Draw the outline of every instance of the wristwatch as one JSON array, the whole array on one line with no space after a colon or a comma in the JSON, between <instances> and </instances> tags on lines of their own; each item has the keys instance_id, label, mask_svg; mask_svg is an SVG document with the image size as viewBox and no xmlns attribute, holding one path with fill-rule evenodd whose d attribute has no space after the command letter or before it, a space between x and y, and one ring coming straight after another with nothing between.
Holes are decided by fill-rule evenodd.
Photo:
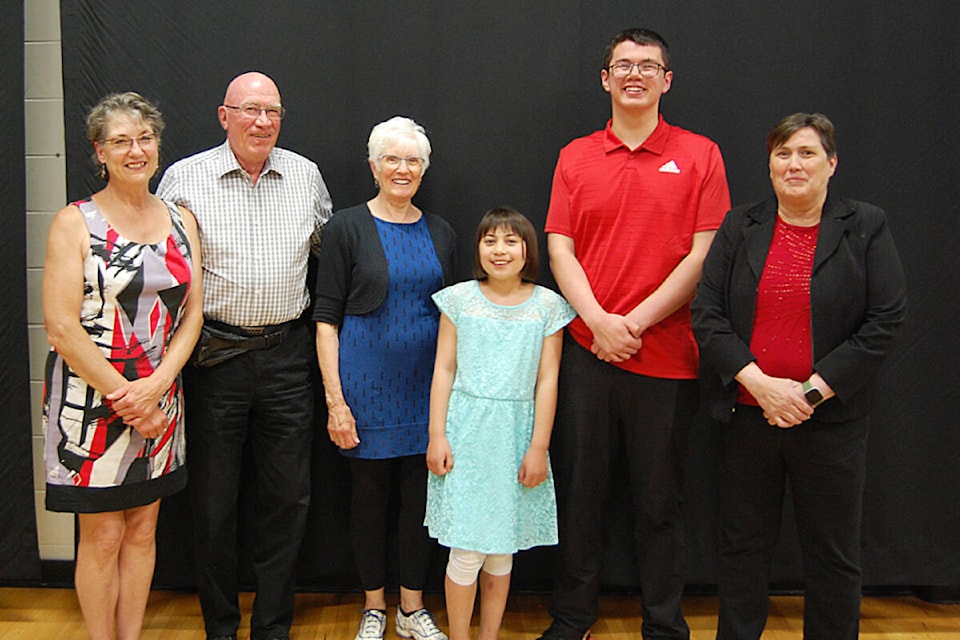
<instances>
[{"instance_id":1,"label":"wristwatch","mask_svg":"<svg viewBox=\"0 0 960 640\"><path fill-rule=\"evenodd\" d=\"M805 398L812 407L816 407L822 403L825 399L821 391L808 380L802 383Z\"/></svg>"}]
</instances>

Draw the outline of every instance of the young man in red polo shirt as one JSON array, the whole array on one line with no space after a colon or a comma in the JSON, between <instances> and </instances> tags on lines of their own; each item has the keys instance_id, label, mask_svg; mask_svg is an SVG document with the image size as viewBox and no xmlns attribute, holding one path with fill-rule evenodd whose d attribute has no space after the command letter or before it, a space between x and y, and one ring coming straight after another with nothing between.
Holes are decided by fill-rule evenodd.
<instances>
[{"instance_id":1,"label":"young man in red polo shirt","mask_svg":"<svg viewBox=\"0 0 960 640\"><path fill-rule=\"evenodd\" d=\"M689 629L679 608L684 582L685 548L681 517L681 490L687 435L698 404L698 354L690 323L689 305L710 243L731 203L722 157L714 141L664 122L658 107L673 80L667 44L659 34L646 29L630 29L617 34L606 48L600 83L611 97L612 117L605 129L575 140L561 150L554 177L546 227L551 268L562 292L579 313L566 336L561 368L558 407L551 449L558 494L561 557L550 608L554 620L542 640L581 640L596 620L602 558L604 511L612 463L626 464L639 566L644 638L689 638Z\"/></svg>"}]
</instances>

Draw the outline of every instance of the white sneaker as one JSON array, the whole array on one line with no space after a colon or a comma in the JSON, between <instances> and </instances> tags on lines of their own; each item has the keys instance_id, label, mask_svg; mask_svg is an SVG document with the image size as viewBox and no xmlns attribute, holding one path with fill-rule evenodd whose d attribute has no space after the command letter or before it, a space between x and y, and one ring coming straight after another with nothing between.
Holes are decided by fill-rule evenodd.
<instances>
[{"instance_id":1,"label":"white sneaker","mask_svg":"<svg viewBox=\"0 0 960 640\"><path fill-rule=\"evenodd\" d=\"M404 615L398 605L396 620L396 634L403 638L412 638L416 640L448 640L447 635L440 631L432 614L426 609L420 609L408 615Z\"/></svg>"},{"instance_id":2,"label":"white sneaker","mask_svg":"<svg viewBox=\"0 0 960 640\"><path fill-rule=\"evenodd\" d=\"M354 640L383 640L385 632L387 619L386 612L374 609L364 609L358 632Z\"/></svg>"}]
</instances>

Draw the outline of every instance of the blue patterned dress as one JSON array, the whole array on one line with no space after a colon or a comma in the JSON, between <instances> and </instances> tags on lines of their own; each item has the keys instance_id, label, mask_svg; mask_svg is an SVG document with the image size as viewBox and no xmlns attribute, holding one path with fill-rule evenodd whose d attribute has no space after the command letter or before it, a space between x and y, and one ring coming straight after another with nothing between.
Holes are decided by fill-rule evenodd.
<instances>
[{"instance_id":1,"label":"blue patterned dress","mask_svg":"<svg viewBox=\"0 0 960 640\"><path fill-rule=\"evenodd\" d=\"M557 514L552 471L548 470L547 479L535 488L526 488L518 482L519 469L533 434L535 388L543 340L569 323L576 314L564 299L549 289L537 286L529 299L518 306L501 306L486 299L475 279L445 288L432 297L457 328L457 368L448 408L446 432L453 456L454 468L444 476L429 475L426 520L430 535L446 546L490 554L510 554L522 549L557 543Z\"/></svg>"},{"instance_id":2,"label":"blue patterned dress","mask_svg":"<svg viewBox=\"0 0 960 640\"><path fill-rule=\"evenodd\" d=\"M429 411L429 394L435 356L439 315L429 296L442 286L443 274L425 218L421 217L417 222L406 224L375 220L388 265L388 288L385 300L376 310L364 315L345 315L339 336L341 381L344 397L354 414L360 443L356 448L339 450L343 456L365 459L385 459L425 453L428 439Z\"/></svg>"},{"instance_id":3,"label":"blue patterned dress","mask_svg":"<svg viewBox=\"0 0 960 640\"><path fill-rule=\"evenodd\" d=\"M144 505L184 488L186 481L183 399L179 376L161 399L161 408L168 417L168 426L158 438L146 439L122 420L102 394L76 375L57 352L51 349L47 359L44 391L43 428L45 433L46 507L53 511L76 512L118 511ZM173 229L164 242L143 245L123 238L107 222L91 200L74 203L83 214L90 236L90 250L83 264L84 292L80 316L81 324L107 360L129 381L149 375L156 369L180 323L192 277L190 245L177 207L167 202Z\"/></svg>"}]
</instances>

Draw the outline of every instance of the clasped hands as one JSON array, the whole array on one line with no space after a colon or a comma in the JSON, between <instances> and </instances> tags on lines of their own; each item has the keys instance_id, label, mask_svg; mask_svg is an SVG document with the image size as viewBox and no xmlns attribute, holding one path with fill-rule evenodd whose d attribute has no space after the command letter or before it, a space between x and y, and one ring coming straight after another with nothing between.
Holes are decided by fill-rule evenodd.
<instances>
[{"instance_id":1,"label":"clasped hands","mask_svg":"<svg viewBox=\"0 0 960 640\"><path fill-rule=\"evenodd\" d=\"M812 417L814 409L805 398L802 383L790 379L765 376L763 382L748 388L763 410L764 417L770 425L782 428L790 428L798 425Z\"/></svg>"},{"instance_id":2,"label":"clasped hands","mask_svg":"<svg viewBox=\"0 0 960 640\"><path fill-rule=\"evenodd\" d=\"M597 358L606 362L617 363L625 361L640 351L642 344L642 330L639 324L622 315L606 313L589 327L593 333L594 340L590 350Z\"/></svg>"},{"instance_id":3,"label":"clasped hands","mask_svg":"<svg viewBox=\"0 0 960 640\"><path fill-rule=\"evenodd\" d=\"M105 396L110 403L112 408L121 418L124 422L132 427L145 438L150 439L160 437L168 425L168 418L166 414L160 407L160 402L163 395L167 390L164 386L157 384L148 376L132 381L128 381Z\"/></svg>"}]
</instances>

